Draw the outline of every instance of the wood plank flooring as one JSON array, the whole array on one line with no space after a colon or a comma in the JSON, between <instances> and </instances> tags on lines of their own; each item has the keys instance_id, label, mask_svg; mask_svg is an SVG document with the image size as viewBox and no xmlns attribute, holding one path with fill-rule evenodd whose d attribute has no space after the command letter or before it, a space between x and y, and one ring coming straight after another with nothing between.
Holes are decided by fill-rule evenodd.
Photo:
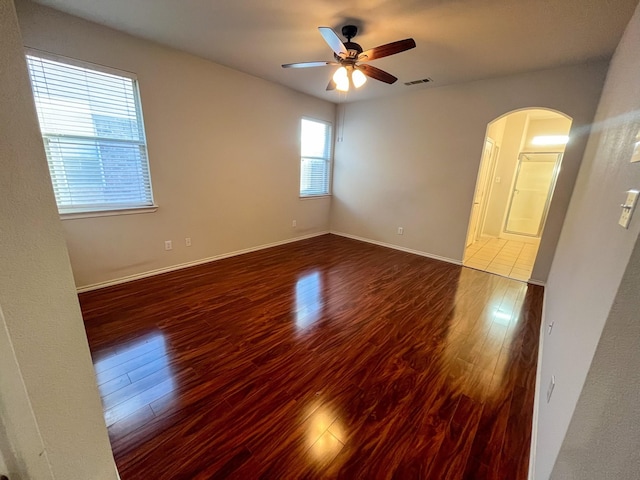
<instances>
[{"instance_id":1,"label":"wood plank flooring","mask_svg":"<svg viewBox=\"0 0 640 480\"><path fill-rule=\"evenodd\" d=\"M327 235L79 295L114 454L122 480L151 479L475 479L526 480L543 288L510 279L332 235Z\"/></svg>"}]
</instances>

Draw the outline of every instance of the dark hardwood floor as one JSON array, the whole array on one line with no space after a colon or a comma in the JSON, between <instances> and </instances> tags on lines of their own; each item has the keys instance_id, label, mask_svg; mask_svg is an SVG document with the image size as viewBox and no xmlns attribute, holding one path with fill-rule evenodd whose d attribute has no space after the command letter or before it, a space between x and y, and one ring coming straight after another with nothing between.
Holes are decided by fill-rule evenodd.
<instances>
[{"instance_id":1,"label":"dark hardwood floor","mask_svg":"<svg viewBox=\"0 0 640 480\"><path fill-rule=\"evenodd\" d=\"M502 277L332 235L327 235L80 295L81 303L113 450L122 479L329 479L527 479L527 471L543 288Z\"/></svg>"}]
</instances>

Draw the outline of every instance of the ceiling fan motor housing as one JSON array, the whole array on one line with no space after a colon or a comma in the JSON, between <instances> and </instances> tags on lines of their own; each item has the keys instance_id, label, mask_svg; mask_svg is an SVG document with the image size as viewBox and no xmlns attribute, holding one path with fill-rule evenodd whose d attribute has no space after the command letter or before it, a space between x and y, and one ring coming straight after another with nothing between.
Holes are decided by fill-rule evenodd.
<instances>
[{"instance_id":1,"label":"ceiling fan motor housing","mask_svg":"<svg viewBox=\"0 0 640 480\"><path fill-rule=\"evenodd\" d=\"M351 51L355 51L358 53L356 54L362 53L363 49L360 45L354 42L349 41L345 43L344 42L345 47L351 52Z\"/></svg>"},{"instance_id":2,"label":"ceiling fan motor housing","mask_svg":"<svg viewBox=\"0 0 640 480\"><path fill-rule=\"evenodd\" d=\"M327 90L337 89L338 83L345 83L341 80L353 81L356 88L363 84L367 76L388 84L394 84L398 79L392 75L371 65L360 63L396 54L416 47L416 43L412 38L408 38L369 49L364 53L362 47L357 43L351 41L359 31L355 25L344 25L340 31L347 41L343 43L333 29L329 27L317 27L326 42L333 51L336 62L305 62L281 65L285 68L303 68L330 65L341 65L334 74L338 79L329 83ZM349 90L346 85L344 91ZM346 78L342 78L346 73Z\"/></svg>"},{"instance_id":3,"label":"ceiling fan motor housing","mask_svg":"<svg viewBox=\"0 0 640 480\"><path fill-rule=\"evenodd\" d=\"M357 26L353 25L346 25L342 27L341 31L343 36L349 41L354 37L357 35L358 30Z\"/></svg>"},{"instance_id":4,"label":"ceiling fan motor housing","mask_svg":"<svg viewBox=\"0 0 640 480\"><path fill-rule=\"evenodd\" d=\"M349 52L349 56L347 57L348 61L350 59L355 60L359 54L363 51L362 47L358 44L354 42L345 42L344 45ZM343 60L338 56L338 55L334 53L334 58L339 61Z\"/></svg>"},{"instance_id":5,"label":"ceiling fan motor housing","mask_svg":"<svg viewBox=\"0 0 640 480\"><path fill-rule=\"evenodd\" d=\"M349 52L349 58L352 59L356 58L363 51L362 47L358 44L350 40L357 35L358 30L357 26L353 25L347 25L342 27L341 33L348 40L343 44Z\"/></svg>"}]
</instances>

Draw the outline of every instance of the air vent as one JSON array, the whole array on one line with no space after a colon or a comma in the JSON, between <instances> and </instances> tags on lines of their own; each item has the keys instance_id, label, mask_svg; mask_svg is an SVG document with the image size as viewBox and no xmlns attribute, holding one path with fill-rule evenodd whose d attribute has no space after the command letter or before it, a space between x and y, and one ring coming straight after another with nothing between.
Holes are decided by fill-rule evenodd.
<instances>
[{"instance_id":1,"label":"air vent","mask_svg":"<svg viewBox=\"0 0 640 480\"><path fill-rule=\"evenodd\" d=\"M419 84L430 83L433 81L431 78L425 78L423 79L416 80L412 81L403 83L407 86L410 86Z\"/></svg>"}]
</instances>

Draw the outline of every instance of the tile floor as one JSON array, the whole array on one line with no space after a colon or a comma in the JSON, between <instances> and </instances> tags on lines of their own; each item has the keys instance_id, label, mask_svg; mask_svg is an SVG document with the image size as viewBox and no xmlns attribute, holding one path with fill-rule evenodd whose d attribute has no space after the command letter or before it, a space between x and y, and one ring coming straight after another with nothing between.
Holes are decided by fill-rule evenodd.
<instances>
[{"instance_id":1,"label":"tile floor","mask_svg":"<svg viewBox=\"0 0 640 480\"><path fill-rule=\"evenodd\" d=\"M496 238L482 238L469 246L465 251L463 265L472 268L496 274L518 280L526 281L530 279L539 244L534 244Z\"/></svg>"}]
</instances>

